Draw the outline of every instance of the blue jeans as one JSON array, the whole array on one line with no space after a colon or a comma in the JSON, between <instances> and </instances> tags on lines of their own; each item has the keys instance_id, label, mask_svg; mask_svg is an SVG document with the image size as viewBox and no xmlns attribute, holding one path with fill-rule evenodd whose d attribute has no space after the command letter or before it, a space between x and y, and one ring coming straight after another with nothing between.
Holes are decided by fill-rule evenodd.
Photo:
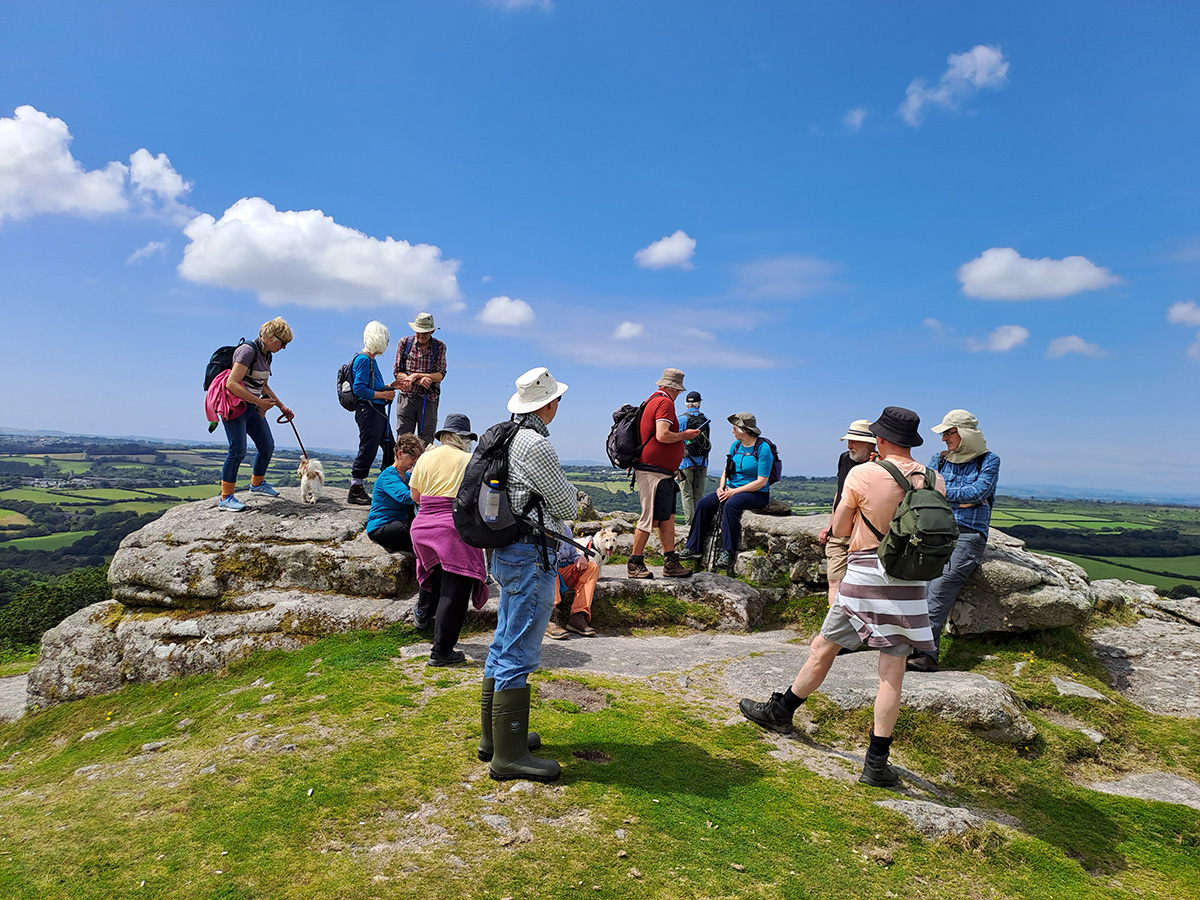
<instances>
[{"instance_id":1,"label":"blue jeans","mask_svg":"<svg viewBox=\"0 0 1200 900\"><path fill-rule=\"evenodd\" d=\"M769 493L762 491L734 494L726 501L722 509L720 525L722 540L722 548L732 555L737 552L741 531L741 517L744 511L760 509L766 506L769 501ZM689 551L696 553L701 552L701 544L708 531L719 504L715 491L701 499L696 505L686 546Z\"/></svg>"},{"instance_id":2,"label":"blue jeans","mask_svg":"<svg viewBox=\"0 0 1200 900\"><path fill-rule=\"evenodd\" d=\"M229 445L227 458L223 465L221 479L226 482L235 483L240 465L247 452L247 435L255 443L256 455L251 474L258 476L265 476L273 454L274 444L272 432L264 416L257 406L247 404L247 408L240 416L223 422Z\"/></svg>"},{"instance_id":3,"label":"blue jeans","mask_svg":"<svg viewBox=\"0 0 1200 900\"><path fill-rule=\"evenodd\" d=\"M540 550L535 544L515 543L493 551L491 572L500 585L499 607L495 635L489 650L484 670L484 678L495 678L495 690L522 688L527 684L527 676L539 667L543 636L553 610L557 573L553 569L546 571L541 567Z\"/></svg>"},{"instance_id":4,"label":"blue jeans","mask_svg":"<svg viewBox=\"0 0 1200 900\"><path fill-rule=\"evenodd\" d=\"M973 573L978 566L986 548L987 535L962 527L951 557L940 576L929 583L927 598L930 623L935 644L940 645L940 636L966 579ZM937 660L936 650L933 654L925 654Z\"/></svg>"}]
</instances>

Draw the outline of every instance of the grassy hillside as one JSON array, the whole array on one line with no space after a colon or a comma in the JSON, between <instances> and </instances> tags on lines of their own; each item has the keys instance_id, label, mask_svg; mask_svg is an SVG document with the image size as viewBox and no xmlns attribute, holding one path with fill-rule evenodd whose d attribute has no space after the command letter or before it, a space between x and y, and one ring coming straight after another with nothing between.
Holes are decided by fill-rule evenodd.
<instances>
[{"instance_id":1,"label":"grassy hillside","mask_svg":"<svg viewBox=\"0 0 1200 900\"><path fill-rule=\"evenodd\" d=\"M1016 818L1024 831L995 828L927 844L898 815L872 805L891 793L818 776L796 762L774 756L775 744L733 713L732 699L714 695L704 677L685 693L674 677L638 682L555 673L537 675L534 719L549 752L566 766L560 786L527 788L493 783L475 758L479 670L433 670L397 655L415 633L400 629L327 638L296 654L263 654L223 674L126 689L114 696L67 704L0 728L0 857L0 895L6 898L645 897L1055 898L1198 897L1194 863L1200 848L1200 811L1098 794L1072 782L1118 775L1148 764L1194 777L1200 766L1196 724L1148 715L1104 688L1078 639L1065 634L991 647L957 643L958 663L1009 681L1015 660L1027 662L1019 684L1042 736L1030 747L999 747L927 716L902 715L895 752L898 760L959 802ZM842 714L816 696L801 711L815 723L815 743L861 750L869 717ZM1047 680L1068 673L1111 695L1111 705L1059 697ZM1068 715L1109 735L1100 746L1060 723Z\"/></svg>"}]
</instances>

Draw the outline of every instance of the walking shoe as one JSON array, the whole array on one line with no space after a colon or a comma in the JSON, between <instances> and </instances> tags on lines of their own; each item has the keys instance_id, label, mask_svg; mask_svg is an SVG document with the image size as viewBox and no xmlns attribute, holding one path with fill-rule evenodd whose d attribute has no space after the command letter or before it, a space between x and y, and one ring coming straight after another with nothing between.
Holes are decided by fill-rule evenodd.
<instances>
[{"instance_id":1,"label":"walking shoe","mask_svg":"<svg viewBox=\"0 0 1200 900\"><path fill-rule=\"evenodd\" d=\"M357 505L370 505L372 498L367 494L363 485L352 485L349 490L347 499L349 503Z\"/></svg>"},{"instance_id":2,"label":"walking shoe","mask_svg":"<svg viewBox=\"0 0 1200 900\"><path fill-rule=\"evenodd\" d=\"M646 568L644 560L644 556L630 556L627 565L627 577L637 579L653 579L653 574Z\"/></svg>"},{"instance_id":3,"label":"walking shoe","mask_svg":"<svg viewBox=\"0 0 1200 900\"><path fill-rule=\"evenodd\" d=\"M238 512L245 509L245 504L237 499L235 495L230 496L219 499L218 506L221 511L229 511Z\"/></svg>"},{"instance_id":4,"label":"walking shoe","mask_svg":"<svg viewBox=\"0 0 1200 900\"><path fill-rule=\"evenodd\" d=\"M725 550L720 550L715 557L713 568L716 569L727 569L731 568L731 560L729 552Z\"/></svg>"},{"instance_id":5,"label":"walking shoe","mask_svg":"<svg viewBox=\"0 0 1200 900\"><path fill-rule=\"evenodd\" d=\"M683 550L679 551L677 555L680 560L693 560L699 558L700 554L696 551L694 551L685 547Z\"/></svg>"},{"instance_id":6,"label":"walking shoe","mask_svg":"<svg viewBox=\"0 0 1200 900\"><path fill-rule=\"evenodd\" d=\"M596 631L591 627L586 613L581 611L571 614L565 627L567 631L585 637L592 637L596 636Z\"/></svg>"},{"instance_id":7,"label":"walking shoe","mask_svg":"<svg viewBox=\"0 0 1200 900\"><path fill-rule=\"evenodd\" d=\"M906 671L928 673L935 673L939 671L939 665L937 659L921 653L910 655L906 662Z\"/></svg>"},{"instance_id":8,"label":"walking shoe","mask_svg":"<svg viewBox=\"0 0 1200 900\"><path fill-rule=\"evenodd\" d=\"M552 619L549 623L545 631L545 637L554 640L564 640L568 638L568 633L564 628Z\"/></svg>"},{"instance_id":9,"label":"walking shoe","mask_svg":"<svg viewBox=\"0 0 1200 900\"><path fill-rule=\"evenodd\" d=\"M663 573L664 577L672 577L676 578L685 577L690 577L693 573L692 568L682 565L677 554L673 552L664 555Z\"/></svg>"},{"instance_id":10,"label":"walking shoe","mask_svg":"<svg viewBox=\"0 0 1200 900\"><path fill-rule=\"evenodd\" d=\"M262 494L268 496L275 497L279 496L279 492L268 483L264 482L258 485L251 485L249 489L251 493Z\"/></svg>"},{"instance_id":11,"label":"walking shoe","mask_svg":"<svg viewBox=\"0 0 1200 900\"><path fill-rule=\"evenodd\" d=\"M432 616L421 615L414 609L412 616L413 626L417 631L425 631L431 627L432 623Z\"/></svg>"},{"instance_id":12,"label":"walking shoe","mask_svg":"<svg viewBox=\"0 0 1200 900\"><path fill-rule=\"evenodd\" d=\"M465 661L465 652L455 650L444 656L431 652L428 664L426 665L434 667L442 667L457 666Z\"/></svg>"},{"instance_id":13,"label":"walking shoe","mask_svg":"<svg viewBox=\"0 0 1200 900\"><path fill-rule=\"evenodd\" d=\"M782 734L787 734L793 732L792 714L788 713L782 702L782 694L775 691L767 701L754 701L744 697L739 703L739 709L746 718L764 728Z\"/></svg>"},{"instance_id":14,"label":"walking shoe","mask_svg":"<svg viewBox=\"0 0 1200 900\"><path fill-rule=\"evenodd\" d=\"M871 786L888 788L896 786L900 779L899 773L884 760L873 760L869 755L864 764L864 769L858 780L861 783Z\"/></svg>"}]
</instances>

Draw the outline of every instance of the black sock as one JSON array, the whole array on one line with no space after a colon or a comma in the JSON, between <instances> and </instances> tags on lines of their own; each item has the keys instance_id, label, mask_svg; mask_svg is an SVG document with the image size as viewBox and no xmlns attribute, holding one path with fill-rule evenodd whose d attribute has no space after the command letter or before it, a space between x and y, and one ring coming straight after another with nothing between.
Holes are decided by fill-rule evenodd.
<instances>
[{"instance_id":1,"label":"black sock","mask_svg":"<svg viewBox=\"0 0 1200 900\"><path fill-rule=\"evenodd\" d=\"M789 686L780 696L780 701L790 714L794 714L795 712L804 701L805 698L800 698L795 695Z\"/></svg>"},{"instance_id":2,"label":"black sock","mask_svg":"<svg viewBox=\"0 0 1200 900\"><path fill-rule=\"evenodd\" d=\"M870 735L870 742L867 755L880 760L886 763L890 751L890 747L893 739L891 736L887 737L879 737L872 731Z\"/></svg>"}]
</instances>

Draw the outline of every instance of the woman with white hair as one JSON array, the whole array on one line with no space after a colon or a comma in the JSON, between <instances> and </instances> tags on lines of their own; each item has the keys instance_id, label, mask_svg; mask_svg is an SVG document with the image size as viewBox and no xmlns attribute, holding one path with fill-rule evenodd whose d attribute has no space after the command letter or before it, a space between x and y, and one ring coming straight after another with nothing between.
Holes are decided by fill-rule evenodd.
<instances>
[{"instance_id":1,"label":"woman with white hair","mask_svg":"<svg viewBox=\"0 0 1200 900\"><path fill-rule=\"evenodd\" d=\"M379 449L384 450L381 471L391 465L394 457L394 443L389 423L388 404L394 399L394 390L384 380L376 360L387 348L390 341L389 331L381 322L371 321L366 325L363 335L363 348L352 362L352 390L357 400L354 413L359 432L359 448L351 468L351 483L347 501L353 504L370 506L371 498L365 488L364 481Z\"/></svg>"},{"instance_id":2,"label":"woman with white hair","mask_svg":"<svg viewBox=\"0 0 1200 900\"><path fill-rule=\"evenodd\" d=\"M265 414L275 406L289 419L294 413L281 402L268 383L274 353L286 347L293 339L292 329L282 317L277 317L261 326L258 338L252 342L242 343L234 350L231 368L226 380L226 387L230 394L244 402L245 408L237 415L223 422L229 444L228 456L222 468L220 497L217 506L223 511L241 512L246 506L235 495L238 471L247 451L247 437L254 441L256 451L249 492L269 496L278 496L278 492L264 480L274 449L274 440Z\"/></svg>"}]
</instances>

